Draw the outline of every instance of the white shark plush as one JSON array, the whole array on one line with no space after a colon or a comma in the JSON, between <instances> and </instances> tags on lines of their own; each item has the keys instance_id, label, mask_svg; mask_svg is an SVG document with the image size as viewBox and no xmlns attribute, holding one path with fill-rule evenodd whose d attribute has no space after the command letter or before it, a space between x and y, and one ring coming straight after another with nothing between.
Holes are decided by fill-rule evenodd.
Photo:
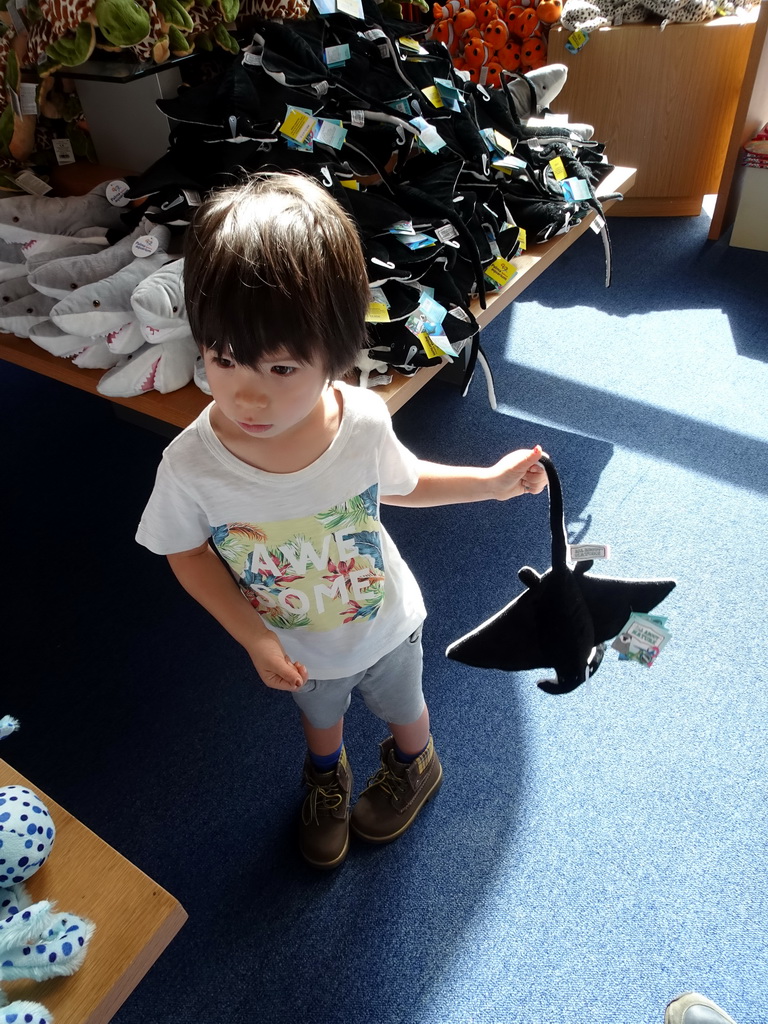
<instances>
[{"instance_id":1,"label":"white shark plush","mask_svg":"<svg viewBox=\"0 0 768 1024\"><path fill-rule=\"evenodd\" d=\"M183 387L193 379L197 349L192 341L184 339L156 344L146 344L139 350L125 357L112 369L107 372L97 384L97 392L108 397L134 397L154 389L162 393L167 393Z\"/></svg>"},{"instance_id":2,"label":"white shark plush","mask_svg":"<svg viewBox=\"0 0 768 1024\"><path fill-rule=\"evenodd\" d=\"M106 336L111 333L126 330L126 325L137 322L130 301L134 288L143 280L163 265L168 257L163 248L158 248L157 252L145 257L137 258L110 276L77 289L68 296L54 303L51 313L51 320L66 333L79 334L85 337ZM129 347L110 345L117 351L130 352L140 345L141 341L137 345Z\"/></svg>"},{"instance_id":3,"label":"white shark plush","mask_svg":"<svg viewBox=\"0 0 768 1024\"><path fill-rule=\"evenodd\" d=\"M57 198L46 196L12 196L0 203L0 239L10 242L28 243L60 236L73 236L81 239L88 236L105 237L108 230L123 227L122 211L107 200L106 195L109 182L103 182L85 195Z\"/></svg>"},{"instance_id":4,"label":"white shark plush","mask_svg":"<svg viewBox=\"0 0 768 1024\"><path fill-rule=\"evenodd\" d=\"M108 369L114 366L122 356L118 353L112 352L104 338L86 338L65 333L50 320L46 320L30 328L29 335L30 340L43 349L60 358L70 358L75 365L84 368Z\"/></svg>"},{"instance_id":5,"label":"white shark plush","mask_svg":"<svg viewBox=\"0 0 768 1024\"><path fill-rule=\"evenodd\" d=\"M131 304L140 326L145 341L156 344L167 341L181 339L191 339L192 335L187 316L184 297L183 278L183 259L179 259L167 264L140 283L134 290L131 299Z\"/></svg>"},{"instance_id":6,"label":"white shark plush","mask_svg":"<svg viewBox=\"0 0 768 1024\"><path fill-rule=\"evenodd\" d=\"M29 278L30 284L41 293L60 299L67 297L78 288L95 283L109 277L136 259L132 251L132 246L137 239L152 232L158 239L159 246L165 251L170 239L170 231L165 226L156 228L144 219L133 232L109 247L99 247L89 253L68 254L66 249L47 260L42 257L38 258L39 265L30 269Z\"/></svg>"}]
</instances>

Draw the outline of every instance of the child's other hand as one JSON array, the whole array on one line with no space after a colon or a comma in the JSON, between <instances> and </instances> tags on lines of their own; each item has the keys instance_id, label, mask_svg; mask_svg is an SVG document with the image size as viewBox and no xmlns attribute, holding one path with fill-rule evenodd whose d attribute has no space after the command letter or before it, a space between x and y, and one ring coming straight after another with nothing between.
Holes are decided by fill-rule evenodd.
<instances>
[{"instance_id":1,"label":"child's other hand","mask_svg":"<svg viewBox=\"0 0 768 1024\"><path fill-rule=\"evenodd\" d=\"M489 470L493 491L493 497L500 501L526 494L538 494L547 487L547 478L545 469L538 461L544 452L539 445L532 449L517 450L505 456Z\"/></svg>"},{"instance_id":2,"label":"child's other hand","mask_svg":"<svg viewBox=\"0 0 768 1024\"><path fill-rule=\"evenodd\" d=\"M308 672L305 666L297 662L292 662L283 649L277 637L270 633L267 637L262 637L249 652L255 668L265 685L273 689L292 691L297 690L307 682Z\"/></svg>"}]
</instances>

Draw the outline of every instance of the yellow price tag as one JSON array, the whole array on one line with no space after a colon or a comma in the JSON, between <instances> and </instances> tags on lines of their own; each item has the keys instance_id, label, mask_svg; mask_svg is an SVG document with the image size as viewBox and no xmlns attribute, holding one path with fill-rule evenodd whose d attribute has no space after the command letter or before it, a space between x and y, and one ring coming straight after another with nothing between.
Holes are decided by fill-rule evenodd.
<instances>
[{"instance_id":1,"label":"yellow price tag","mask_svg":"<svg viewBox=\"0 0 768 1024\"><path fill-rule=\"evenodd\" d=\"M344 187L351 190L359 190L360 186L358 181L354 179L347 179L342 181L341 179L340 184Z\"/></svg>"},{"instance_id":2,"label":"yellow price tag","mask_svg":"<svg viewBox=\"0 0 768 1024\"><path fill-rule=\"evenodd\" d=\"M524 251L527 247L527 238L525 229L519 228L518 240L521 248Z\"/></svg>"},{"instance_id":3,"label":"yellow price tag","mask_svg":"<svg viewBox=\"0 0 768 1024\"><path fill-rule=\"evenodd\" d=\"M389 322L390 319L387 307L384 303L378 302L370 302L365 318L366 322L376 323L383 322Z\"/></svg>"},{"instance_id":4,"label":"yellow price tag","mask_svg":"<svg viewBox=\"0 0 768 1024\"><path fill-rule=\"evenodd\" d=\"M435 85L431 85L423 88L421 90L434 107L444 107L443 101L438 89Z\"/></svg>"},{"instance_id":5,"label":"yellow price tag","mask_svg":"<svg viewBox=\"0 0 768 1024\"><path fill-rule=\"evenodd\" d=\"M435 346L430 337L426 332L424 332L418 336L424 350L428 357L431 358L441 357L445 354L436 346Z\"/></svg>"},{"instance_id":6,"label":"yellow price tag","mask_svg":"<svg viewBox=\"0 0 768 1024\"><path fill-rule=\"evenodd\" d=\"M568 175L561 158L560 157L556 157L549 161L549 164L553 171L556 180L560 181L566 179Z\"/></svg>"},{"instance_id":7,"label":"yellow price tag","mask_svg":"<svg viewBox=\"0 0 768 1024\"><path fill-rule=\"evenodd\" d=\"M314 118L299 110L293 109L289 109L286 119L280 127L280 132L295 141L303 143L313 128L317 123Z\"/></svg>"},{"instance_id":8,"label":"yellow price tag","mask_svg":"<svg viewBox=\"0 0 768 1024\"><path fill-rule=\"evenodd\" d=\"M580 30L575 30L568 38L569 41L575 49L581 48L586 42L588 37Z\"/></svg>"},{"instance_id":9,"label":"yellow price tag","mask_svg":"<svg viewBox=\"0 0 768 1024\"><path fill-rule=\"evenodd\" d=\"M399 40L400 43L403 47L419 52L421 49L419 42L410 37L400 37Z\"/></svg>"},{"instance_id":10,"label":"yellow price tag","mask_svg":"<svg viewBox=\"0 0 768 1024\"><path fill-rule=\"evenodd\" d=\"M493 137L495 142L498 147L511 154L514 150L514 145L509 138L505 136L497 130L493 130Z\"/></svg>"},{"instance_id":11,"label":"yellow price tag","mask_svg":"<svg viewBox=\"0 0 768 1024\"><path fill-rule=\"evenodd\" d=\"M499 256L485 271L485 275L493 281L503 287L510 280L517 274L517 268L513 265Z\"/></svg>"}]
</instances>

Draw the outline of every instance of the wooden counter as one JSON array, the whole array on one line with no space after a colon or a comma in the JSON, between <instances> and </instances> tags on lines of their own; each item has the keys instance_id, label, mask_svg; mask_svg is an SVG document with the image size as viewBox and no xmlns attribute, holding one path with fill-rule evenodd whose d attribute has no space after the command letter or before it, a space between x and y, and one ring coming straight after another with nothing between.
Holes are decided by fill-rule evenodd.
<instances>
[{"instance_id":1,"label":"wooden counter","mask_svg":"<svg viewBox=\"0 0 768 1024\"><path fill-rule=\"evenodd\" d=\"M552 104L553 111L567 114L572 121L591 124L612 162L637 167L637 181L631 198L616 208L617 216L667 216L700 214L704 195L718 192L759 12L760 4L741 16L721 17L695 24L668 23L662 30L657 20L592 30L585 46L575 55L564 49L570 32L559 26L549 33L548 61L568 66L568 80Z\"/></svg>"},{"instance_id":2,"label":"wooden counter","mask_svg":"<svg viewBox=\"0 0 768 1024\"><path fill-rule=\"evenodd\" d=\"M49 859L26 883L27 892L34 901L48 900L56 903L56 910L91 920L96 924L82 967L73 975L40 982L20 980L1 983L10 1001L31 1000L45 1005L57 1024L107 1024L183 925L188 916L178 901L4 761L0 760L0 785L16 784L29 788L45 802L56 827L56 836Z\"/></svg>"},{"instance_id":3,"label":"wooden counter","mask_svg":"<svg viewBox=\"0 0 768 1024\"><path fill-rule=\"evenodd\" d=\"M516 276L500 291L488 295L486 310L481 310L477 302L473 302L473 311L482 327L486 325L519 295L589 228L596 216L591 213L565 234L557 236L545 243L531 247L527 252L513 260L518 269ZM28 340L0 333L0 358L97 395L96 384L105 371L81 369L69 361L52 355ZM186 427L211 400L191 382L182 389L166 394L154 391L132 398L109 398L112 402L136 412L165 422L177 427ZM443 368L439 365L420 370L410 378L396 373L390 385L377 389L393 413L401 407ZM618 167L602 182L600 194L624 193L633 186L636 171L626 167ZM607 202L606 210L614 204Z\"/></svg>"}]
</instances>

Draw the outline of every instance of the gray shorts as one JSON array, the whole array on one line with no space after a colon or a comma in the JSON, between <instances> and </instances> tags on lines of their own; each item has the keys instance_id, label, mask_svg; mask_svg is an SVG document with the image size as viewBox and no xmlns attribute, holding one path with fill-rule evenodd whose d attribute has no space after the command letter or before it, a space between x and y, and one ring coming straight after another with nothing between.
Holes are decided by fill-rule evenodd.
<instances>
[{"instance_id":1,"label":"gray shorts","mask_svg":"<svg viewBox=\"0 0 768 1024\"><path fill-rule=\"evenodd\" d=\"M420 627L404 642L369 668L351 676L334 679L309 679L305 685L291 695L314 728L330 728L342 718L350 705L352 689L357 688L370 711L385 722L400 725L410 724L419 718L425 707L422 686L422 664L423 660L421 638L422 628Z\"/></svg>"}]
</instances>

